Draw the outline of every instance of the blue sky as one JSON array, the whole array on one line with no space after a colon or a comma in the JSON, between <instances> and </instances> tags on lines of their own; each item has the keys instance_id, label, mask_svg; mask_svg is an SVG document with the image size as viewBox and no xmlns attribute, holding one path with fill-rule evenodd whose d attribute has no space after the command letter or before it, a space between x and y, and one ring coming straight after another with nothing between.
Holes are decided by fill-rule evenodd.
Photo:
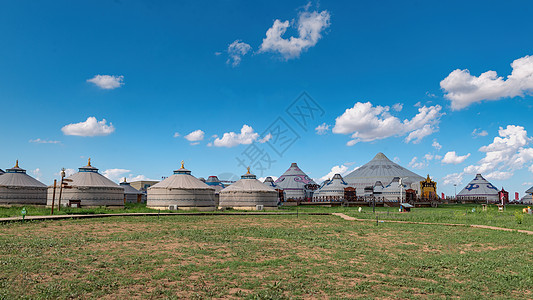
<instances>
[{"instance_id":1,"label":"blue sky","mask_svg":"<svg viewBox=\"0 0 533 300\"><path fill-rule=\"evenodd\" d=\"M91 156L94 165L116 181L120 177L157 179L170 175L183 159L196 177L242 173L246 170L236 162L252 144L270 156L273 161L259 176L279 176L295 161L311 177L319 179L334 171L347 172L367 162L379 151L422 176L429 174L438 182L439 193L454 194L453 182L459 182L458 191L481 171L493 184L521 194L533 184L533 159L531 122L533 81L533 42L531 38L533 3L526 1L383 1L376 2L234 1L85 1L51 1L39 3L32 1L2 1L0 12L0 101L2 105L0 169L10 168L18 158L22 166L46 184L51 183L61 167L77 170ZM304 91L322 108L301 128L285 111ZM276 137L268 135L271 124L280 119L293 128L299 137L281 156L270 147ZM319 134L316 129L320 124L325 130Z\"/></svg>"}]
</instances>

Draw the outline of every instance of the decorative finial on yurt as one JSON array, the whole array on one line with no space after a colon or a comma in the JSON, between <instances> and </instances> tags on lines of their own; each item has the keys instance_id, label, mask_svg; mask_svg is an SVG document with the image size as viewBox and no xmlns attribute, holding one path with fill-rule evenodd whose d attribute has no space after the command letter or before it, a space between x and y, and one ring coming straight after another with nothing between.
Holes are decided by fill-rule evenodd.
<instances>
[{"instance_id":1,"label":"decorative finial on yurt","mask_svg":"<svg viewBox=\"0 0 533 300\"><path fill-rule=\"evenodd\" d=\"M247 175L251 174L250 171L250 166L248 166L247 169L247 174L246 172Z\"/></svg>"},{"instance_id":2,"label":"decorative finial on yurt","mask_svg":"<svg viewBox=\"0 0 533 300\"><path fill-rule=\"evenodd\" d=\"M182 159L181 164L181 169L184 169L184 162Z\"/></svg>"},{"instance_id":3,"label":"decorative finial on yurt","mask_svg":"<svg viewBox=\"0 0 533 300\"><path fill-rule=\"evenodd\" d=\"M19 168L18 162L18 158L16 161L16 166L15 164L14 168Z\"/></svg>"},{"instance_id":4,"label":"decorative finial on yurt","mask_svg":"<svg viewBox=\"0 0 533 300\"><path fill-rule=\"evenodd\" d=\"M123 178L123 179L124 184L125 183L127 182L126 177Z\"/></svg>"},{"instance_id":5,"label":"decorative finial on yurt","mask_svg":"<svg viewBox=\"0 0 533 300\"><path fill-rule=\"evenodd\" d=\"M91 164L91 158L88 158L88 166L91 167L92 167Z\"/></svg>"}]
</instances>

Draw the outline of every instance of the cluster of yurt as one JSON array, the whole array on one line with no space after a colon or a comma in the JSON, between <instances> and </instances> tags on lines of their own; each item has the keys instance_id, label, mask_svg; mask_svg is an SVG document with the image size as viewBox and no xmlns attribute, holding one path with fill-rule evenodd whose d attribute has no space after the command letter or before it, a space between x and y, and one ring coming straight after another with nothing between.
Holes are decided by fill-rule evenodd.
<instances>
[{"instance_id":1,"label":"cluster of yurt","mask_svg":"<svg viewBox=\"0 0 533 300\"><path fill-rule=\"evenodd\" d=\"M277 208L278 204L278 192L273 188L268 186L257 180L255 175L250 173L249 167L247 173L241 176L241 179L227 187L220 192L220 201L219 206L222 208L228 208L252 210L273 209Z\"/></svg>"},{"instance_id":2,"label":"cluster of yurt","mask_svg":"<svg viewBox=\"0 0 533 300\"><path fill-rule=\"evenodd\" d=\"M191 175L191 171L186 169L182 160L181 168L174 171L173 175L148 188L147 193L147 207L158 209L180 209L189 210L193 209L206 211L215 210L215 189Z\"/></svg>"},{"instance_id":3,"label":"cluster of yurt","mask_svg":"<svg viewBox=\"0 0 533 300\"><path fill-rule=\"evenodd\" d=\"M92 167L90 157L87 165L79 168L78 172L68 177L64 180L67 184L68 188L62 188L61 205L64 206L89 207L95 207L102 206L119 208L124 206L124 188L99 173L97 168ZM48 196L47 205L51 206L53 201L58 201L53 199L54 191L54 185L48 186ZM58 198L57 191L56 189L56 198Z\"/></svg>"},{"instance_id":4,"label":"cluster of yurt","mask_svg":"<svg viewBox=\"0 0 533 300\"><path fill-rule=\"evenodd\" d=\"M17 159L15 166L0 175L0 205L10 205L14 204L31 205L42 205L46 204L46 185L26 174L26 170L19 167Z\"/></svg>"},{"instance_id":5,"label":"cluster of yurt","mask_svg":"<svg viewBox=\"0 0 533 300\"><path fill-rule=\"evenodd\" d=\"M360 195L379 197L384 197L388 200L392 201L404 198L406 189L413 189L418 193L420 190L420 182L426 180L421 176L414 173L388 159L384 154L380 152L370 161L344 177L344 180L351 186L355 188Z\"/></svg>"},{"instance_id":6,"label":"cluster of yurt","mask_svg":"<svg viewBox=\"0 0 533 300\"><path fill-rule=\"evenodd\" d=\"M474 179L461 190L457 195L457 200L464 201L486 201L490 203L494 203L499 202L500 198L498 189L491 183L484 178L481 174L477 174Z\"/></svg>"}]
</instances>

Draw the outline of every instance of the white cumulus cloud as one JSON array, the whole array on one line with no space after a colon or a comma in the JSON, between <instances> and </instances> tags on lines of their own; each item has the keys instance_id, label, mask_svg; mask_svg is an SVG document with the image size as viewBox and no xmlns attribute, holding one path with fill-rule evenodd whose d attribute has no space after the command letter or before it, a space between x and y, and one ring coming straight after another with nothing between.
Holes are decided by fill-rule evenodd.
<instances>
[{"instance_id":1,"label":"white cumulus cloud","mask_svg":"<svg viewBox=\"0 0 533 300\"><path fill-rule=\"evenodd\" d=\"M527 132L523 126L509 125L505 128L500 127L498 134L500 135L494 138L492 143L479 149L480 152L485 152L485 157L480 160L476 165L467 166L464 170L465 173L473 174L480 173L489 173L496 178L508 178L512 176L512 172L523 168L533 160L533 148L526 147L533 139L527 135ZM494 173L498 171L501 173Z\"/></svg>"},{"instance_id":2,"label":"white cumulus cloud","mask_svg":"<svg viewBox=\"0 0 533 300\"><path fill-rule=\"evenodd\" d=\"M443 185L452 185L454 184L459 185L463 181L463 177L464 173L460 172L461 173L454 173L446 175L443 179Z\"/></svg>"},{"instance_id":3,"label":"white cumulus cloud","mask_svg":"<svg viewBox=\"0 0 533 300\"><path fill-rule=\"evenodd\" d=\"M323 135L327 133L329 131L330 125L323 123L315 128L316 133L319 135Z\"/></svg>"},{"instance_id":4,"label":"white cumulus cloud","mask_svg":"<svg viewBox=\"0 0 533 300\"><path fill-rule=\"evenodd\" d=\"M221 138L217 138L213 141L212 145L218 147L228 147L228 148L237 146L243 144L250 144L257 140L262 143L268 141L272 136L271 134L267 134L266 136L261 139L259 134L255 132L251 126L244 124L239 133L232 132L224 133Z\"/></svg>"},{"instance_id":5,"label":"white cumulus cloud","mask_svg":"<svg viewBox=\"0 0 533 300\"><path fill-rule=\"evenodd\" d=\"M497 75L496 71L489 71L482 73L479 77L471 75L468 69L461 70L457 69L451 72L440 84L445 93L445 98L451 101L451 106L453 110L460 110L474 103L486 100L498 100L504 98L510 98L533 93L533 56L525 56L512 62L511 66L513 70L509 76L505 79Z\"/></svg>"},{"instance_id":6,"label":"white cumulus cloud","mask_svg":"<svg viewBox=\"0 0 533 300\"><path fill-rule=\"evenodd\" d=\"M434 140L432 144L432 145L436 150L440 150L442 149L442 145L435 140Z\"/></svg>"},{"instance_id":7,"label":"white cumulus cloud","mask_svg":"<svg viewBox=\"0 0 533 300\"><path fill-rule=\"evenodd\" d=\"M333 133L342 134L350 134L352 139L346 144L350 146L360 142L367 142L390 137L408 135L404 141L407 143L411 142L416 143L420 142L425 136L437 131L441 116L445 114L441 112L441 106L437 105L428 107L424 106L418 109L418 113L411 119L406 119L402 121L389 113L390 108L387 106L374 106L369 102L363 103L358 101L353 107L348 109L340 116L336 118Z\"/></svg>"},{"instance_id":8,"label":"white cumulus cloud","mask_svg":"<svg viewBox=\"0 0 533 300\"><path fill-rule=\"evenodd\" d=\"M102 172L102 175L111 180L117 182L121 181L121 180L127 173L131 172L130 170L126 169L115 168L113 169L108 169Z\"/></svg>"},{"instance_id":9,"label":"white cumulus cloud","mask_svg":"<svg viewBox=\"0 0 533 300\"><path fill-rule=\"evenodd\" d=\"M409 162L408 166L415 169L422 169L426 167L427 167L427 163L426 163L422 161L418 161L418 158L416 156Z\"/></svg>"},{"instance_id":10,"label":"white cumulus cloud","mask_svg":"<svg viewBox=\"0 0 533 300\"><path fill-rule=\"evenodd\" d=\"M78 123L69 124L64 126L61 130L66 135L70 135L90 137L97 136L105 136L110 134L115 131L115 127L110 122L108 126L106 119L99 121L94 117L88 117L86 121Z\"/></svg>"},{"instance_id":11,"label":"white cumulus cloud","mask_svg":"<svg viewBox=\"0 0 533 300\"><path fill-rule=\"evenodd\" d=\"M47 144L58 144L62 143L60 141L50 140L43 140L39 138L35 139L30 139L29 141L30 143Z\"/></svg>"},{"instance_id":12,"label":"white cumulus cloud","mask_svg":"<svg viewBox=\"0 0 533 300\"><path fill-rule=\"evenodd\" d=\"M461 156L457 155L455 151L449 151L451 152L447 152L442 160L442 163L449 164L459 164L464 162L471 154L469 153L466 155Z\"/></svg>"},{"instance_id":13,"label":"white cumulus cloud","mask_svg":"<svg viewBox=\"0 0 533 300\"><path fill-rule=\"evenodd\" d=\"M321 37L324 30L330 26L330 13L326 10L321 12L315 11L311 12L307 11L300 12L296 22L283 21L276 19L272 27L268 29L259 50L259 53L266 52L271 52L278 53L286 60L298 58L302 52L316 45ZM292 36L286 39L283 36L292 23L297 27L298 37Z\"/></svg>"},{"instance_id":14,"label":"white cumulus cloud","mask_svg":"<svg viewBox=\"0 0 533 300\"><path fill-rule=\"evenodd\" d=\"M205 133L201 130L196 130L192 132L185 136L185 140L186 139L191 142L198 142L204 139L204 137Z\"/></svg>"},{"instance_id":15,"label":"white cumulus cloud","mask_svg":"<svg viewBox=\"0 0 533 300\"><path fill-rule=\"evenodd\" d=\"M90 79L86 79L88 80L86 81L94 84L102 89L114 89L120 87L125 84L124 83L124 76L102 75L97 75Z\"/></svg>"},{"instance_id":16,"label":"white cumulus cloud","mask_svg":"<svg viewBox=\"0 0 533 300\"><path fill-rule=\"evenodd\" d=\"M241 61L243 56L247 54L251 49L250 45L239 40L235 40L234 42L229 45L227 50L229 57L225 63L230 64L234 67L238 66L239 65Z\"/></svg>"},{"instance_id":17,"label":"white cumulus cloud","mask_svg":"<svg viewBox=\"0 0 533 300\"><path fill-rule=\"evenodd\" d=\"M359 166L355 167L356 168L350 169L347 165L350 163L345 163L345 164L333 166L328 173L317 180L314 180L319 183L320 183L328 179L332 179L335 174L339 174L342 176L344 176L350 173L359 168Z\"/></svg>"},{"instance_id":18,"label":"white cumulus cloud","mask_svg":"<svg viewBox=\"0 0 533 300\"><path fill-rule=\"evenodd\" d=\"M472 135L476 137L479 136L487 136L488 134L488 132L484 130L476 128L472 133Z\"/></svg>"}]
</instances>

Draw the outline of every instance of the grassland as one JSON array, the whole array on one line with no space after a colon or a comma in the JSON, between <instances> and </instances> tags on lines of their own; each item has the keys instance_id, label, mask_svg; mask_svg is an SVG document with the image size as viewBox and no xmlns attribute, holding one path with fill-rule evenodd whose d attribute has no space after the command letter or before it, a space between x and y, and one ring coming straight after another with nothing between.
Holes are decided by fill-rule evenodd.
<instances>
[{"instance_id":1,"label":"grassland","mask_svg":"<svg viewBox=\"0 0 533 300\"><path fill-rule=\"evenodd\" d=\"M346 221L334 216L177 216L158 217L132 217L16 223L0 225L0 298L52 299L61 298L190 298L194 299L217 298L277 299L292 298L373 298L434 299L455 298L478 299L533 298L533 272L532 237L524 234L463 227L384 223L377 226L373 223Z\"/></svg>"}]
</instances>

